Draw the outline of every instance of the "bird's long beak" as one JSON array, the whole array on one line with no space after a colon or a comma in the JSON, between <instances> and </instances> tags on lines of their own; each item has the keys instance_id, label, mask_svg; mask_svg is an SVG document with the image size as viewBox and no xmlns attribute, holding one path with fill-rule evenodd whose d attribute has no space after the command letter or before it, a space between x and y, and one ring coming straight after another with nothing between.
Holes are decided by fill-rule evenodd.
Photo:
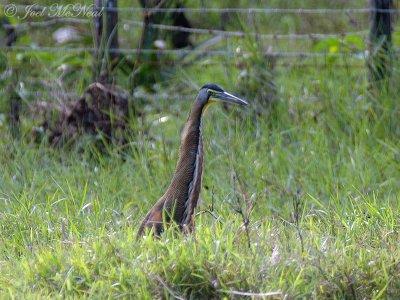
<instances>
[{"instance_id":1,"label":"bird's long beak","mask_svg":"<svg viewBox=\"0 0 400 300\"><path fill-rule=\"evenodd\" d=\"M244 106L248 105L248 102L233 95L226 92L220 92L212 95L212 98L219 99L217 100L229 103L238 104L242 106Z\"/></svg>"}]
</instances>

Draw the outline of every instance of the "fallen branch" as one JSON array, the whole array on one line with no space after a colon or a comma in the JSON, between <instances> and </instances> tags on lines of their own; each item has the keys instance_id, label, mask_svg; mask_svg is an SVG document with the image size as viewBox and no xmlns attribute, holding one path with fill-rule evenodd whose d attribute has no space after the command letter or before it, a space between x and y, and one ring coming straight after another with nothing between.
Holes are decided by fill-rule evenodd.
<instances>
[{"instance_id":1,"label":"fallen branch","mask_svg":"<svg viewBox=\"0 0 400 300\"><path fill-rule=\"evenodd\" d=\"M181 300L187 300L187 299L179 295L173 291L171 287L168 286L168 285L160 276L156 275L154 277L170 294L173 298Z\"/></svg>"},{"instance_id":2,"label":"fallen branch","mask_svg":"<svg viewBox=\"0 0 400 300\"><path fill-rule=\"evenodd\" d=\"M242 296L259 297L269 297L278 296L282 296L282 292L279 291L273 292L258 293L246 292L231 290L220 290L220 292L228 293L229 294Z\"/></svg>"}]
</instances>

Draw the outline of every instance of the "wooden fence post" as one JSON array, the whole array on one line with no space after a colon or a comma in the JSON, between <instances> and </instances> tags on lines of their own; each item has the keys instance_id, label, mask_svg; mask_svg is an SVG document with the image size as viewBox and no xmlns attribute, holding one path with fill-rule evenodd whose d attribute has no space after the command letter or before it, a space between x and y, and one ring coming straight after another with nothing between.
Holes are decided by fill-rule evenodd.
<instances>
[{"instance_id":1,"label":"wooden fence post","mask_svg":"<svg viewBox=\"0 0 400 300\"><path fill-rule=\"evenodd\" d=\"M118 10L112 10L118 8L118 0L106 0L106 6L108 10L106 12L106 51L110 53L108 53L109 62L108 67L111 71L114 67L118 61L120 54L115 51L119 48L118 35ZM107 51L112 48L114 51Z\"/></svg>"},{"instance_id":2,"label":"wooden fence post","mask_svg":"<svg viewBox=\"0 0 400 300\"><path fill-rule=\"evenodd\" d=\"M9 104L9 127L12 137L18 139L20 136L20 112L21 100L18 94L16 93L15 88L15 81L16 83L15 75L13 75L13 82L9 89L10 93Z\"/></svg>"},{"instance_id":3,"label":"wooden fence post","mask_svg":"<svg viewBox=\"0 0 400 300\"><path fill-rule=\"evenodd\" d=\"M93 76L93 80L105 83L115 83L115 78L110 77L110 74L116 63L119 57L119 53L116 51L119 47L118 38L118 11L113 9L118 7L118 0L94 0L94 6L97 13L94 18L95 38L95 46L96 50L94 54L95 64Z\"/></svg>"},{"instance_id":4,"label":"wooden fence post","mask_svg":"<svg viewBox=\"0 0 400 300\"><path fill-rule=\"evenodd\" d=\"M11 134L13 138L19 138L20 134L20 112L21 100L19 96L16 92L16 88L18 81L18 75L17 71L10 67L11 75L10 79L10 83L7 88L9 95L9 108L8 117L9 129ZM17 32L11 25L9 21L5 18L0 18L0 29L4 29L4 38L6 47L11 47L15 43L17 39Z\"/></svg>"},{"instance_id":5,"label":"wooden fence post","mask_svg":"<svg viewBox=\"0 0 400 300\"><path fill-rule=\"evenodd\" d=\"M94 4L95 14L93 22L94 22L94 37L95 49L94 56L93 77L93 81L99 81L101 70L102 61L104 56L103 47L103 15L102 10L103 4L103 0L94 0Z\"/></svg>"},{"instance_id":6,"label":"wooden fence post","mask_svg":"<svg viewBox=\"0 0 400 300\"><path fill-rule=\"evenodd\" d=\"M391 76L392 49L392 12L384 11L393 9L393 0L371 0L371 14L372 24L370 34L370 43L369 47L370 55L368 63L369 73L369 80L371 84L379 89L383 88L382 84L388 83L388 80Z\"/></svg>"}]
</instances>

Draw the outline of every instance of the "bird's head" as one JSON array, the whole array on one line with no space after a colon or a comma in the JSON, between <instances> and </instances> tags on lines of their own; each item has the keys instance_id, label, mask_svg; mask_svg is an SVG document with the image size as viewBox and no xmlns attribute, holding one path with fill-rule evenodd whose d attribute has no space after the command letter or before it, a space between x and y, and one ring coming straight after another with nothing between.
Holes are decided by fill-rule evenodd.
<instances>
[{"instance_id":1,"label":"bird's head","mask_svg":"<svg viewBox=\"0 0 400 300\"><path fill-rule=\"evenodd\" d=\"M244 100L237 97L224 91L222 88L215 84L207 84L200 88L199 93L197 97L197 101L200 101L203 107L203 111L212 103L219 101L229 103L237 104L243 106L245 106L249 104Z\"/></svg>"}]
</instances>

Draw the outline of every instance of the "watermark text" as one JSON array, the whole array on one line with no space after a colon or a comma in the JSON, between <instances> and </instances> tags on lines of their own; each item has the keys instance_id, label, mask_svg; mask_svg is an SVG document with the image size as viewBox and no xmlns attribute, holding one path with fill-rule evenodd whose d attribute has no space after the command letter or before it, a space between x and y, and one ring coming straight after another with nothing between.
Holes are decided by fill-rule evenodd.
<instances>
[{"instance_id":1,"label":"watermark text","mask_svg":"<svg viewBox=\"0 0 400 300\"><path fill-rule=\"evenodd\" d=\"M104 8L97 8L93 5L73 4L61 5L56 3L49 6L40 6L36 4L24 6L16 5L12 4L4 6L4 14L9 17L13 17L17 16L18 19L23 20L29 18L43 17L58 18L77 18L88 17L90 18L102 16Z\"/></svg>"}]
</instances>

